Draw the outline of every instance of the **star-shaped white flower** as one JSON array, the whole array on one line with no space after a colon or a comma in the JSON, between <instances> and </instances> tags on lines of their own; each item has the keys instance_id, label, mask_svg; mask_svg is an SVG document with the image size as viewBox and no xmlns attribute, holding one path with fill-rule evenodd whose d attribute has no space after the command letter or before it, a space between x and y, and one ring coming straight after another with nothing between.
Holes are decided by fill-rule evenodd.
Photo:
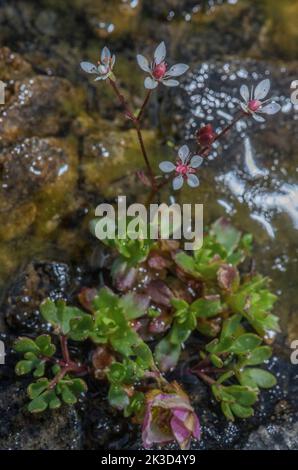
<instances>
[{"instance_id":1,"label":"star-shaped white flower","mask_svg":"<svg viewBox=\"0 0 298 470\"><path fill-rule=\"evenodd\" d=\"M176 175L172 183L174 190L179 190L183 185L184 181L187 181L188 185L193 188L199 186L199 178L194 174L197 168L201 166L203 159L201 156L197 155L191 156L189 148L187 145L183 145L178 152L178 159L175 165L169 161L164 161L160 163L159 167L163 172L168 173L175 171Z\"/></svg>"},{"instance_id":2,"label":"star-shaped white flower","mask_svg":"<svg viewBox=\"0 0 298 470\"><path fill-rule=\"evenodd\" d=\"M270 79L263 79L257 86L252 88L250 93L247 85L242 85L240 89L240 93L244 101L245 102L240 104L244 112L251 115L256 121L261 122L265 122L265 118L259 114L273 115L280 111L281 107L278 103L274 102L274 98L271 98L264 101L264 98L268 95L270 88Z\"/></svg>"},{"instance_id":3,"label":"star-shaped white flower","mask_svg":"<svg viewBox=\"0 0 298 470\"><path fill-rule=\"evenodd\" d=\"M159 83L161 83L169 87L174 87L179 85L178 81L172 78L180 76L186 72L189 68L189 66L185 64L176 64L169 68L165 61L166 53L166 47L164 42L161 42L154 52L154 58L150 64L147 58L142 55L138 54L137 57L137 61L141 69L151 75L145 79L144 84L145 88L149 89L153 89L157 87Z\"/></svg>"},{"instance_id":4,"label":"star-shaped white flower","mask_svg":"<svg viewBox=\"0 0 298 470\"><path fill-rule=\"evenodd\" d=\"M105 80L113 75L113 68L115 64L115 55L111 55L110 50L106 47L104 47L101 53L101 57L98 65L88 62L83 61L80 64L81 67L86 73L99 75L95 79L95 81L101 80Z\"/></svg>"}]
</instances>

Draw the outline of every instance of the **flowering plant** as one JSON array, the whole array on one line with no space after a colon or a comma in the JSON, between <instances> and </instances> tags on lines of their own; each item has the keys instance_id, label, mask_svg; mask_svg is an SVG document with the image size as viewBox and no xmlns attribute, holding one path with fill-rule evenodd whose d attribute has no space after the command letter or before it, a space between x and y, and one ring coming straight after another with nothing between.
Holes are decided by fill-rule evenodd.
<instances>
[{"instance_id":1,"label":"flowering plant","mask_svg":"<svg viewBox=\"0 0 298 470\"><path fill-rule=\"evenodd\" d=\"M178 241L131 239L126 232L123 237L105 241L112 252L106 265L110 273L110 279L103 288L82 288L77 299L81 307L68 306L64 302L45 299L40 308L41 317L51 326L50 333L33 338L21 337L15 342L15 351L24 357L16 364L16 374L21 375L32 374L33 382L28 386L29 411L33 413L60 408L63 403L73 405L88 392L88 382L94 379L108 383L108 401L112 407L142 426L142 438L145 449L175 441L183 449L189 449L192 439L199 440L202 433L199 420L200 409L195 409L183 387L169 378L173 370L180 383L185 379L185 370L181 366L183 349L185 355L190 337L197 344L196 356L187 359L189 363L187 374L195 376L207 386L227 419L233 421L237 418L247 419L254 414L254 408L262 389L273 387L277 381L273 375L261 367L270 357L272 352L268 339L275 332L279 331L278 318L271 313L276 297L268 290L269 280L251 271L245 273L245 260L251 257L253 240L250 234L244 235L227 220L219 219L209 229L204 238L203 247L190 255L183 251ZM259 122L263 122L262 114L275 114L281 107L272 100L263 101L270 89L269 79L261 81L250 93L247 85L241 85L240 94L243 99L239 112L231 123L217 134L209 123L196 131L196 150L192 153L187 144L179 147L176 162L164 161L158 166L164 175L155 175L146 150L142 134L142 117L153 91L161 84L170 87L179 86L176 78L188 71L188 65L178 64L168 67L166 61L166 47L163 41L156 49L151 63L142 54L136 57L141 70L149 74L144 83L147 92L141 107L137 112L130 107L119 88L115 72L116 58L107 47L103 48L98 65L85 61L81 63L82 71L96 76L95 81L105 81L112 89L121 103L125 117L135 128L147 171L139 171L138 175L143 184L150 188L149 201L156 195L157 190L170 181L174 190L180 190L185 182L193 189L200 185L197 173L211 149L214 142L221 138L241 119L252 117ZM91 354L81 360L69 352L69 341L81 344L86 342Z\"/></svg>"}]
</instances>

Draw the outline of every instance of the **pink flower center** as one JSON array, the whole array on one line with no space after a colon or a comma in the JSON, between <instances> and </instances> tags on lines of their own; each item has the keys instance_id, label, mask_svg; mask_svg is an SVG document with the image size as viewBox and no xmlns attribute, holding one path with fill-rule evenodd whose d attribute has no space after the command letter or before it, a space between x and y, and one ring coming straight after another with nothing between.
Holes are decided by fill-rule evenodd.
<instances>
[{"instance_id":1,"label":"pink flower center","mask_svg":"<svg viewBox=\"0 0 298 470\"><path fill-rule=\"evenodd\" d=\"M167 64L164 62L163 62L158 65L155 66L153 70L153 75L155 79L159 80L159 79L163 78L167 70Z\"/></svg>"},{"instance_id":2,"label":"pink flower center","mask_svg":"<svg viewBox=\"0 0 298 470\"><path fill-rule=\"evenodd\" d=\"M248 102L248 107L250 111L255 112L259 109L262 103L258 100L252 100Z\"/></svg>"},{"instance_id":3,"label":"pink flower center","mask_svg":"<svg viewBox=\"0 0 298 470\"><path fill-rule=\"evenodd\" d=\"M178 164L176 167L176 172L182 175L186 175L189 171L189 169L188 165L182 164Z\"/></svg>"}]
</instances>

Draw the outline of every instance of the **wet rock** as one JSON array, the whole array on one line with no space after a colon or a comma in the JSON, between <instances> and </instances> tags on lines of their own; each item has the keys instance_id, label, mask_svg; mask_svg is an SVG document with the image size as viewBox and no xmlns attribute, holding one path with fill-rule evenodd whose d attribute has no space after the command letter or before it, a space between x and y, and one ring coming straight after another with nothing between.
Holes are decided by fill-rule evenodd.
<instances>
[{"instance_id":1,"label":"wet rock","mask_svg":"<svg viewBox=\"0 0 298 470\"><path fill-rule=\"evenodd\" d=\"M17 203L32 197L36 192L40 190L46 185L53 182L61 175L68 170L70 157L63 148L59 145L59 141L53 138L45 139L34 138L28 138L11 148L4 149L0 155L1 182L0 193L0 210L4 210L10 208Z\"/></svg>"},{"instance_id":2,"label":"wet rock","mask_svg":"<svg viewBox=\"0 0 298 470\"><path fill-rule=\"evenodd\" d=\"M40 303L47 298L54 300L63 299L68 300L76 288L79 280L68 265L64 263L36 261L31 263L16 277L8 288L3 302L2 309L6 321L9 326L19 334L22 332L36 332L40 333L45 331L49 328L43 321L40 315L39 310Z\"/></svg>"},{"instance_id":3,"label":"wet rock","mask_svg":"<svg viewBox=\"0 0 298 470\"><path fill-rule=\"evenodd\" d=\"M135 131L132 129L124 132L120 131L108 131L90 135L85 139L84 146L84 155L81 167L86 189L90 191L98 191L106 197L110 197L117 194L127 194L128 186L126 176L135 174L137 170L144 167L143 159ZM145 144L149 154L154 155L154 167L158 160L157 153L158 151L155 146L155 132L147 130L143 134ZM133 182L136 183L136 177ZM126 188L124 193L122 191Z\"/></svg>"},{"instance_id":4,"label":"wet rock","mask_svg":"<svg viewBox=\"0 0 298 470\"><path fill-rule=\"evenodd\" d=\"M130 34L137 30L139 23L138 18L140 10L141 0L123 0L119 1L111 0L108 2L99 2L96 0L88 0L84 2L84 11L88 22L94 33L101 38L105 38L113 33L113 37L117 37L126 33Z\"/></svg>"},{"instance_id":5,"label":"wet rock","mask_svg":"<svg viewBox=\"0 0 298 470\"><path fill-rule=\"evenodd\" d=\"M41 137L46 136L53 136L58 134L63 131L70 121L75 112L74 109L78 103L78 98L74 93L72 86L67 80L55 77L37 76L18 83L15 88L15 93L4 108L1 108L0 119L0 145L6 145L26 137L37 136Z\"/></svg>"},{"instance_id":6,"label":"wet rock","mask_svg":"<svg viewBox=\"0 0 298 470\"><path fill-rule=\"evenodd\" d=\"M81 428L80 421L74 407L69 408L66 406L57 411L48 411L39 415L33 415L26 411L26 405L28 401L25 390L24 383L17 382L17 383L10 385L1 382L0 391L0 412L1 416L0 431L0 449L23 450L54 450L71 449L73 450L81 448Z\"/></svg>"},{"instance_id":7,"label":"wet rock","mask_svg":"<svg viewBox=\"0 0 298 470\"><path fill-rule=\"evenodd\" d=\"M19 54L12 51L7 47L2 47L0 50L0 76L3 81L11 83L13 81L22 79L29 76L33 73L31 65Z\"/></svg>"},{"instance_id":8,"label":"wet rock","mask_svg":"<svg viewBox=\"0 0 298 470\"><path fill-rule=\"evenodd\" d=\"M296 422L290 423L286 422L282 424L270 424L266 426L261 426L257 430L252 432L249 437L246 444L243 449L246 450L298 450L298 415L296 418Z\"/></svg>"}]
</instances>

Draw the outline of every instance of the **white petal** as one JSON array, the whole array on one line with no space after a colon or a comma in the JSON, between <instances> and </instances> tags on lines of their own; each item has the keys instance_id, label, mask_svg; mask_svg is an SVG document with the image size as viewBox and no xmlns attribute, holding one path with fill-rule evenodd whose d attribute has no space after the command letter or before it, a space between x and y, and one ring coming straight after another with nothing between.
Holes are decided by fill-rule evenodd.
<instances>
[{"instance_id":1,"label":"white petal","mask_svg":"<svg viewBox=\"0 0 298 470\"><path fill-rule=\"evenodd\" d=\"M247 105L243 104L245 103L240 103L240 105L242 109L245 113L250 113L249 109L248 109Z\"/></svg>"},{"instance_id":2,"label":"white petal","mask_svg":"<svg viewBox=\"0 0 298 470\"><path fill-rule=\"evenodd\" d=\"M185 163L189 155L190 151L188 146L187 145L183 145L183 146L179 148L178 153L179 158L181 159L182 163Z\"/></svg>"},{"instance_id":3,"label":"white petal","mask_svg":"<svg viewBox=\"0 0 298 470\"><path fill-rule=\"evenodd\" d=\"M255 113L252 113L252 117L258 122L262 123L266 121L263 117Z\"/></svg>"},{"instance_id":4,"label":"white petal","mask_svg":"<svg viewBox=\"0 0 298 470\"><path fill-rule=\"evenodd\" d=\"M260 113L264 113L270 115L276 114L276 113L280 111L281 107L278 103L273 102L273 103L268 104L263 107L259 110Z\"/></svg>"},{"instance_id":5,"label":"white petal","mask_svg":"<svg viewBox=\"0 0 298 470\"><path fill-rule=\"evenodd\" d=\"M164 79L162 80L161 80L164 85L170 87L174 87L179 85L179 82L176 80L168 79Z\"/></svg>"},{"instance_id":6,"label":"white petal","mask_svg":"<svg viewBox=\"0 0 298 470\"><path fill-rule=\"evenodd\" d=\"M107 74L109 70L109 68L107 66L103 65L99 65L98 68L98 72L102 75Z\"/></svg>"},{"instance_id":7,"label":"white petal","mask_svg":"<svg viewBox=\"0 0 298 470\"><path fill-rule=\"evenodd\" d=\"M158 65L162 62L164 61L166 54L166 47L164 41L163 43L162 41L156 49L154 53L154 55L155 63Z\"/></svg>"},{"instance_id":8,"label":"white petal","mask_svg":"<svg viewBox=\"0 0 298 470\"><path fill-rule=\"evenodd\" d=\"M180 76L186 72L189 68L189 66L181 63L182 64L178 64L174 65L168 70L167 75L167 76L176 77Z\"/></svg>"},{"instance_id":9,"label":"white petal","mask_svg":"<svg viewBox=\"0 0 298 470\"><path fill-rule=\"evenodd\" d=\"M264 99L267 95L270 89L270 80L268 79L264 79L266 80L262 80L256 87L254 93L254 99L256 100L260 100Z\"/></svg>"},{"instance_id":10,"label":"white petal","mask_svg":"<svg viewBox=\"0 0 298 470\"><path fill-rule=\"evenodd\" d=\"M198 155L194 155L196 156L193 156L190 162L190 166L193 168L197 168L202 164L203 160L204 159L200 156Z\"/></svg>"},{"instance_id":11,"label":"white petal","mask_svg":"<svg viewBox=\"0 0 298 470\"><path fill-rule=\"evenodd\" d=\"M106 64L110 61L111 57L111 53L109 49L105 46L102 51L101 56L101 62L105 64Z\"/></svg>"},{"instance_id":12,"label":"white petal","mask_svg":"<svg viewBox=\"0 0 298 470\"><path fill-rule=\"evenodd\" d=\"M144 82L144 85L146 89L154 89L158 86L158 82L157 81L152 79L151 77L147 77Z\"/></svg>"},{"instance_id":13,"label":"white petal","mask_svg":"<svg viewBox=\"0 0 298 470\"><path fill-rule=\"evenodd\" d=\"M83 70L88 73L98 73L98 71L97 66L89 62L81 62L80 65L82 69Z\"/></svg>"},{"instance_id":14,"label":"white petal","mask_svg":"<svg viewBox=\"0 0 298 470\"><path fill-rule=\"evenodd\" d=\"M198 187L200 183L198 177L194 174L189 174L187 177L187 182L189 186L195 188L193 187Z\"/></svg>"},{"instance_id":15,"label":"white petal","mask_svg":"<svg viewBox=\"0 0 298 470\"><path fill-rule=\"evenodd\" d=\"M149 62L148 62L147 58L142 55L139 54L136 56L138 64L141 69L146 72L150 72Z\"/></svg>"},{"instance_id":16,"label":"white petal","mask_svg":"<svg viewBox=\"0 0 298 470\"><path fill-rule=\"evenodd\" d=\"M172 185L174 190L179 190L183 185L183 181L184 183L183 177L180 175L176 177L173 180L173 181Z\"/></svg>"},{"instance_id":17,"label":"white petal","mask_svg":"<svg viewBox=\"0 0 298 470\"><path fill-rule=\"evenodd\" d=\"M242 85L240 89L240 94L246 103L249 101L249 90L247 86L248 85Z\"/></svg>"},{"instance_id":18,"label":"white petal","mask_svg":"<svg viewBox=\"0 0 298 470\"><path fill-rule=\"evenodd\" d=\"M98 77L93 80L96 81L97 81L106 79L108 75L102 75L98 76Z\"/></svg>"},{"instance_id":19,"label":"white petal","mask_svg":"<svg viewBox=\"0 0 298 470\"><path fill-rule=\"evenodd\" d=\"M174 171L176 167L175 166L172 162L166 161L164 161L159 164L159 168L164 172L166 173Z\"/></svg>"}]
</instances>

